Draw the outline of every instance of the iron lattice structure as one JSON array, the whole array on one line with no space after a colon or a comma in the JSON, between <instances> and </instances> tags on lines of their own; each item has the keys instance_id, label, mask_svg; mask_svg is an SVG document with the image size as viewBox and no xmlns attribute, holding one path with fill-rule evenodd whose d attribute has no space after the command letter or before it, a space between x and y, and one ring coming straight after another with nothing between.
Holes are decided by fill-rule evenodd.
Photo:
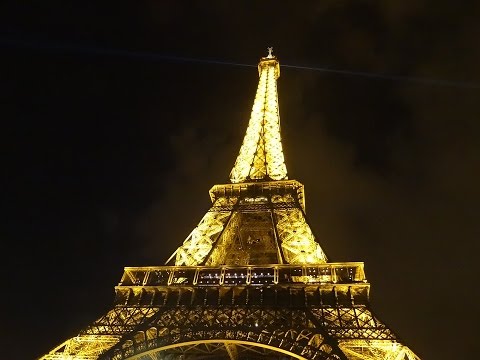
<instances>
[{"instance_id":1,"label":"iron lattice structure","mask_svg":"<svg viewBox=\"0 0 480 360\"><path fill-rule=\"evenodd\" d=\"M121 281L115 288L114 308L73 337L58 346L40 359L99 359L112 360L135 359L301 359L358 360L373 359L410 360L419 359L411 350L400 342L395 334L372 313L369 301L369 287L362 262L330 263L316 240L305 218L304 186L297 181L288 179L281 142L277 87L280 70L278 62L269 49L269 55L261 59L258 67L260 79L247 131L237 159L230 175L231 184L216 185L209 191L213 205L164 266L125 268Z\"/></svg>"}]
</instances>

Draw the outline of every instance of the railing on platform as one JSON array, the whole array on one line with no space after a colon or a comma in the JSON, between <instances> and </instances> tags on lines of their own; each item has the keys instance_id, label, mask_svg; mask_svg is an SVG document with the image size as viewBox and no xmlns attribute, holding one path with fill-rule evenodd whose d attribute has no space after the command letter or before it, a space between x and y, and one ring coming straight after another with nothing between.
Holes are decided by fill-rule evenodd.
<instances>
[{"instance_id":1,"label":"railing on platform","mask_svg":"<svg viewBox=\"0 0 480 360\"><path fill-rule=\"evenodd\" d=\"M313 265L271 265L225 266L216 267L198 266L169 266L147 267L126 267L119 286L176 286L181 285L204 286L260 286L280 284L293 284L297 283L308 284L335 284L362 283L366 282L363 262L349 262L347 263L332 263Z\"/></svg>"}]
</instances>

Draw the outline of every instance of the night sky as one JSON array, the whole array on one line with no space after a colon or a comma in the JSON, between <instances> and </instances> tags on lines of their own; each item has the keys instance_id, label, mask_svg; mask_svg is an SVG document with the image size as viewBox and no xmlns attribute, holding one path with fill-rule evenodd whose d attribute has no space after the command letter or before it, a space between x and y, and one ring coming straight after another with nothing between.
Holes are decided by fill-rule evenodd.
<instances>
[{"instance_id":1,"label":"night sky","mask_svg":"<svg viewBox=\"0 0 480 360\"><path fill-rule=\"evenodd\" d=\"M479 293L478 289L480 144L480 2L393 1L311 1L298 6L277 1L188 3L157 1L102 4L86 2L69 2L3 5L0 12L1 86L1 176L3 289L1 330L2 356L5 360L37 358L109 310L124 266L162 265L196 225L210 205L208 191L213 184L226 183L245 132L258 81L257 62L271 45L281 64L369 73L374 77L282 67L278 83L283 142L289 177L305 184L308 221L331 261L364 261L374 310L421 359L466 359L478 354ZM247 64L252 66L214 64L209 61ZM410 77L389 80L388 75Z\"/></svg>"}]
</instances>

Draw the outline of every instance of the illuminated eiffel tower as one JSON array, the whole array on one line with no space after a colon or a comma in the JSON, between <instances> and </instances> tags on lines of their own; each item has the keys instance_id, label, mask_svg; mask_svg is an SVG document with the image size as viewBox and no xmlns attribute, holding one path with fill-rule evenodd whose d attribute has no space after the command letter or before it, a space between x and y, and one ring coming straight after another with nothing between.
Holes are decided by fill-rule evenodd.
<instances>
[{"instance_id":1,"label":"illuminated eiffel tower","mask_svg":"<svg viewBox=\"0 0 480 360\"><path fill-rule=\"evenodd\" d=\"M115 287L114 307L92 324L45 355L41 359L105 359L112 360L135 359L301 359L376 359L409 360L419 359L410 349L398 341L397 336L373 314L369 302L369 286L361 262L330 263L305 220L304 186L299 182L288 178L282 149L277 91L277 79L281 73L279 63L269 47L268 56L261 58L258 67L260 78L247 130L238 156L230 176L231 183L213 186L210 192L212 206L183 243L163 266L125 268L119 285Z\"/></svg>"}]
</instances>

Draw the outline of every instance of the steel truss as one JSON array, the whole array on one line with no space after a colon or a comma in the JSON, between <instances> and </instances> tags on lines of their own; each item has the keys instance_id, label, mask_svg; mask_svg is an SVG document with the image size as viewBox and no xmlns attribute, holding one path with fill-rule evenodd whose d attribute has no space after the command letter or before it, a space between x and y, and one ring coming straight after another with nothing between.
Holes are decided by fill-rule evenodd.
<instances>
[{"instance_id":1,"label":"steel truss","mask_svg":"<svg viewBox=\"0 0 480 360\"><path fill-rule=\"evenodd\" d=\"M248 183L225 185L216 185L210 192L213 205L197 226L172 256L171 260L175 256L175 265L193 266L206 264L213 265L228 263L240 264L243 260L239 259L234 263L226 259L234 250L238 255L238 250L244 251L243 264L263 263L318 264L327 262L327 257L316 240L305 218L304 190L302 184L296 181L283 180L274 182ZM267 256L265 258L253 260L248 254L256 253L241 239L236 249L232 248L240 227L252 230L259 226L271 235L251 233L250 237L258 235L258 239L262 238L263 250L273 252L275 257ZM248 214L257 214L256 223L248 219Z\"/></svg>"},{"instance_id":2,"label":"steel truss","mask_svg":"<svg viewBox=\"0 0 480 360\"><path fill-rule=\"evenodd\" d=\"M267 57L261 59L259 66L260 79L248 127L238 156L230 175L231 184L215 185L210 191L212 205L198 225L169 259L166 266L146 267L127 267L115 292L114 308L75 336L64 342L41 358L52 360L91 360L99 358L106 360L140 359L145 360L287 359L348 360L420 360L411 350L400 342L395 334L371 312L369 300L369 289L362 263L329 263L306 220L304 186L297 181L288 179L282 150L276 81L280 73L279 63L270 51Z\"/></svg>"},{"instance_id":3,"label":"steel truss","mask_svg":"<svg viewBox=\"0 0 480 360\"><path fill-rule=\"evenodd\" d=\"M238 156L230 175L231 183L237 183L249 180L267 179L278 180L282 180L287 178L287 170L285 165L280 133L280 123L278 103L277 84L276 80L280 75L280 67L278 62L274 57L262 60L259 65L259 70L260 78L254 102L248 127Z\"/></svg>"},{"instance_id":4,"label":"steel truss","mask_svg":"<svg viewBox=\"0 0 480 360\"><path fill-rule=\"evenodd\" d=\"M75 359L88 359L99 358L116 360L166 354L171 357L186 346L202 347L207 343L221 344L225 356L235 352L245 353L249 347L259 347L268 353L270 358L275 358L279 352L294 358L309 359L384 359L394 355L393 359L417 359L409 349L399 343L393 332L374 316L369 306L369 285L365 280L362 263L331 263L310 266L280 265L237 267L228 266L216 267L168 267L126 268L121 282L116 288L115 307L68 342L70 349L57 348L44 359L61 359L64 354L73 354ZM98 339L90 346L86 345L90 339ZM84 343L82 347L73 348L75 343ZM237 342L245 347L231 347ZM191 348L192 356L199 351Z\"/></svg>"}]
</instances>

